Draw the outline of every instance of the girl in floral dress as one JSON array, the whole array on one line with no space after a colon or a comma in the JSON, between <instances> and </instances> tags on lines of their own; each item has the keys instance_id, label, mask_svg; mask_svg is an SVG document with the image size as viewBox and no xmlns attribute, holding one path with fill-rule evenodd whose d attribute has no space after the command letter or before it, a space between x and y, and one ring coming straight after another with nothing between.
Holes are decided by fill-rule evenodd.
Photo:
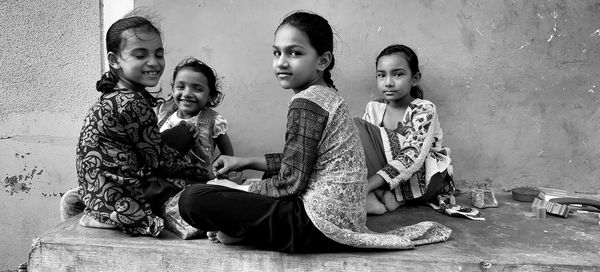
<instances>
[{"instance_id":1,"label":"girl in floral dress","mask_svg":"<svg viewBox=\"0 0 600 272\"><path fill-rule=\"evenodd\" d=\"M156 115L153 110L157 100L144 88L156 86L164 69L164 51L160 31L149 21L142 17L134 16L119 20L109 27L106 37L107 55L110 70L104 74L98 82L96 89L102 93L99 99L91 108L84 121L77 147L76 163L79 185L79 196L85 205L84 214L79 223L84 227L116 228L133 235L148 235L157 236L164 228L164 220L156 215L167 199L183 189L188 184L208 180L207 171L183 160L183 154L163 144L160 137Z\"/></svg>"}]
</instances>

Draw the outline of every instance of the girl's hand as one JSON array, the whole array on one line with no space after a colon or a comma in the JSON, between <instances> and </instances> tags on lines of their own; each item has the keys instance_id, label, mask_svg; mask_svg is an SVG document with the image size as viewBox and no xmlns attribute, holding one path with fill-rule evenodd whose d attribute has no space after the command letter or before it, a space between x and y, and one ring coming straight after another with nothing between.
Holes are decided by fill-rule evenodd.
<instances>
[{"instance_id":1,"label":"girl's hand","mask_svg":"<svg viewBox=\"0 0 600 272\"><path fill-rule=\"evenodd\" d=\"M207 184L212 185L218 185L226 187L243 191L248 191L249 185L241 185L229 180L225 179L215 179L208 182L207 183Z\"/></svg>"},{"instance_id":2,"label":"girl's hand","mask_svg":"<svg viewBox=\"0 0 600 272\"><path fill-rule=\"evenodd\" d=\"M194 139L198 140L198 139L200 135L200 131L194 123L183 121L182 122L181 120L180 125L187 127L188 127L190 133L193 134Z\"/></svg>"},{"instance_id":3,"label":"girl's hand","mask_svg":"<svg viewBox=\"0 0 600 272\"><path fill-rule=\"evenodd\" d=\"M404 136L406 136L409 131L410 127L406 126L403 126L401 122L398 122L397 128L394 130L395 132L400 134Z\"/></svg>"},{"instance_id":4,"label":"girl's hand","mask_svg":"<svg viewBox=\"0 0 600 272\"><path fill-rule=\"evenodd\" d=\"M243 166L242 159L238 157L229 156L225 155L222 155L216 158L212 165L212 167L213 173L218 177L225 174L229 173L231 171L239 169Z\"/></svg>"}]
</instances>

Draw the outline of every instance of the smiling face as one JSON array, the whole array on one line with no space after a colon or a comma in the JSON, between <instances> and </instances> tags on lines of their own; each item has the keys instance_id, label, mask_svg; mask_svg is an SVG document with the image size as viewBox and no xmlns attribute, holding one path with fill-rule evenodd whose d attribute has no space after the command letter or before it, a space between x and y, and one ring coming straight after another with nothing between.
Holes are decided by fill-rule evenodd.
<instances>
[{"instance_id":1,"label":"smiling face","mask_svg":"<svg viewBox=\"0 0 600 272\"><path fill-rule=\"evenodd\" d=\"M184 119L189 119L196 115L205 107L209 100L210 89L208 85L208 81L205 75L200 72L197 72L189 68L183 68L178 72L173 84L173 96L179 110L178 117Z\"/></svg>"},{"instance_id":2,"label":"smiling face","mask_svg":"<svg viewBox=\"0 0 600 272\"><path fill-rule=\"evenodd\" d=\"M321 58L311 44L306 34L296 28L289 25L282 25L276 32L273 47L273 69L278 80L282 88L287 89L293 89L296 93L322 80L322 76L318 69L323 69L323 64L319 62Z\"/></svg>"},{"instance_id":3,"label":"smiling face","mask_svg":"<svg viewBox=\"0 0 600 272\"><path fill-rule=\"evenodd\" d=\"M120 83L125 87L136 90L142 88L156 86L164 70L165 61L164 60L164 51L160 35L154 32L143 29L131 29L124 32L122 44L124 46L118 54L109 51L108 55L111 67L117 69L120 79Z\"/></svg>"},{"instance_id":4,"label":"smiling face","mask_svg":"<svg viewBox=\"0 0 600 272\"><path fill-rule=\"evenodd\" d=\"M414 100L410 95L411 88L418 85L420 79L419 75L413 75L405 58L401 53L393 53L395 54L381 56L378 61L376 69L376 76L378 89L382 92L384 99L390 102L401 102L405 103Z\"/></svg>"}]
</instances>

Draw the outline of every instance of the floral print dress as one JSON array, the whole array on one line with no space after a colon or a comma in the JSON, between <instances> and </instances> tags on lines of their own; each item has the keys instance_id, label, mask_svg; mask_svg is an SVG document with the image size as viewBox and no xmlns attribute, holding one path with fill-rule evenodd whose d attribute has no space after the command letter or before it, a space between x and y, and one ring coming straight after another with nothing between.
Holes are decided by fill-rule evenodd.
<instances>
[{"instance_id":1,"label":"floral print dress","mask_svg":"<svg viewBox=\"0 0 600 272\"><path fill-rule=\"evenodd\" d=\"M157 117L152 108L154 98L145 91L139 92L126 89L118 89L113 92L103 94L91 108L84 121L76 151L76 164L79 186L79 195L85 205L84 213L103 223L117 225L123 232L135 235L158 235L164 227L163 219L153 213L152 206L161 206L160 201L151 201L148 197L151 191L159 192L163 189L165 194L173 194L184 188L189 181L206 179L206 171L186 163L176 150L162 144L157 124ZM165 199L173 195L165 195L155 199Z\"/></svg>"},{"instance_id":2,"label":"floral print dress","mask_svg":"<svg viewBox=\"0 0 600 272\"><path fill-rule=\"evenodd\" d=\"M407 109L398 131L403 131L401 133L383 128L383 120L388 103L381 98L368 103L363 118L366 121L380 128L384 152L388 164L377 172L388 184L393 191L397 201L409 200L419 198L424 194L431 179L434 174L446 171L451 177L453 172L450 156L450 149L443 146L443 134L439 122L435 105L428 100L418 99L413 100Z\"/></svg>"}]
</instances>

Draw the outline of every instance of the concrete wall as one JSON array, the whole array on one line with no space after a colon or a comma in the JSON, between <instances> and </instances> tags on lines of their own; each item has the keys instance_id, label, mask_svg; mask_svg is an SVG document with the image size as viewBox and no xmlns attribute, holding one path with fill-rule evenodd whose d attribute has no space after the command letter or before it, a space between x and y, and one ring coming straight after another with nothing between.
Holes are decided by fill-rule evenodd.
<instances>
[{"instance_id":1,"label":"concrete wall","mask_svg":"<svg viewBox=\"0 0 600 272\"><path fill-rule=\"evenodd\" d=\"M280 89L271 70L271 48L274 30L285 15L294 10L305 9L315 11L328 19L337 33L336 66L334 79L341 93L347 100L354 115L361 116L367 101L379 95L375 87L374 60L381 49L392 43L404 43L415 49L420 57L423 75L422 83L426 98L432 100L438 107L446 143L452 150L456 178L461 187L484 186L507 190L519 185L542 185L598 194L600 170L600 109L600 1L443 1L439 0L419 1L265 1L179 1L137 0L135 6L145 6L158 11L166 39L168 71L185 55L194 55L211 64L224 78L225 101L218 109L231 123L231 137L239 154L244 155L281 150L285 125L285 110L291 92ZM164 81L170 80L167 72Z\"/></svg>"},{"instance_id":2,"label":"concrete wall","mask_svg":"<svg viewBox=\"0 0 600 272\"><path fill-rule=\"evenodd\" d=\"M27 261L32 239L60 222L59 207L60 194L68 188L76 186L75 161L75 149L77 137L82 124L82 117L98 94L94 88L101 71L100 50L100 1L74 0L32 1L2 0L0 6L0 94L0 271L16 268L18 264Z\"/></svg>"},{"instance_id":3,"label":"concrete wall","mask_svg":"<svg viewBox=\"0 0 600 272\"><path fill-rule=\"evenodd\" d=\"M335 82L355 116L361 116L366 102L379 96L375 88L374 58L382 48L393 43L404 43L414 48L421 58L425 96L437 104L445 134L445 144L452 148L456 178L461 188L484 187L507 189L520 185L543 185L587 193L599 193L600 127L599 94L600 88L600 1L444 1L440 0L420 1L288 1L184 1L137 0L134 5L152 11L162 25L167 55L167 67L162 86L167 94L171 70L182 57L192 55L205 60L223 76L225 101L217 108L231 123L230 134L238 155L252 155L281 151L287 102L292 92L280 89L271 71L271 48L274 30L285 14L298 9L312 10L327 18L337 32ZM0 1L0 148L0 219L0 270L12 269L26 260L31 239L59 222L58 206L60 193L75 185L74 150L83 115L97 95L93 88L101 70L99 1L9 1Z\"/></svg>"}]
</instances>

